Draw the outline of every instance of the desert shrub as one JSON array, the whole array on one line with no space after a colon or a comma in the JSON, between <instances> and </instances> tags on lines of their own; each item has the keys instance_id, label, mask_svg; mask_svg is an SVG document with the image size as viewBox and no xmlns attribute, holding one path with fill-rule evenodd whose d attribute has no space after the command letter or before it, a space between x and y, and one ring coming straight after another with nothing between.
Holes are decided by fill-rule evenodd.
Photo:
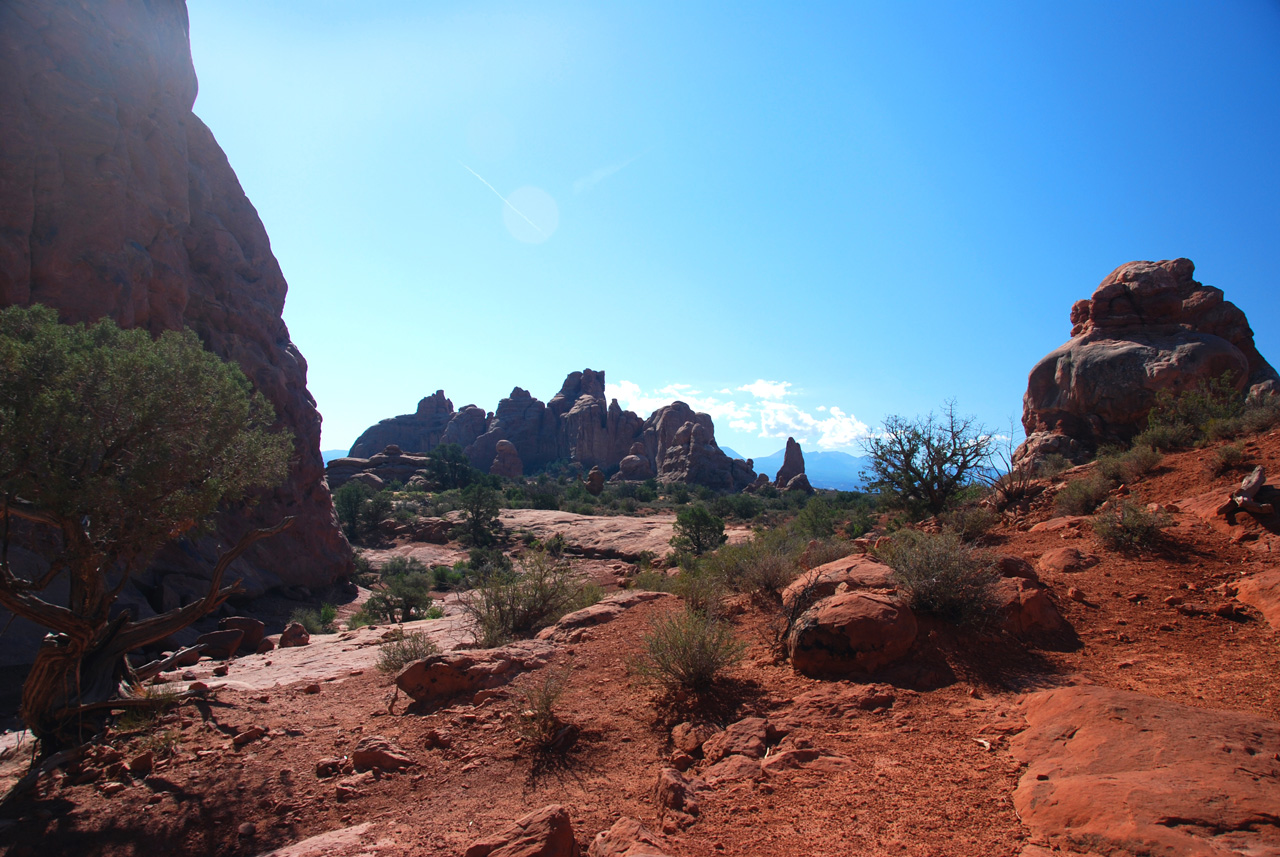
<instances>
[{"instance_id":1,"label":"desert shrub","mask_svg":"<svg viewBox=\"0 0 1280 857\"><path fill-rule=\"evenodd\" d=\"M596 602L601 594L599 587L585 586L567 564L543 552L530 551L520 558L518 570L494 573L462 600L462 607L475 624L477 640L484 647L500 645L513 639L532 637L537 631L556 622L561 616Z\"/></svg>"},{"instance_id":2,"label":"desert shrub","mask_svg":"<svg viewBox=\"0 0 1280 857\"><path fill-rule=\"evenodd\" d=\"M1208 469L1212 475L1217 476L1244 467L1247 459L1244 448L1241 444L1236 443L1222 446L1216 449L1208 461Z\"/></svg>"},{"instance_id":3,"label":"desert shrub","mask_svg":"<svg viewBox=\"0 0 1280 857\"><path fill-rule=\"evenodd\" d=\"M500 505L498 492L484 483L474 482L461 491L461 523L455 530L456 537L465 544L478 547L486 547L496 544L504 528L499 520Z\"/></svg>"},{"instance_id":4,"label":"desert shrub","mask_svg":"<svg viewBox=\"0 0 1280 857\"><path fill-rule=\"evenodd\" d=\"M1097 460L1098 470L1108 479L1114 482L1131 484L1154 469L1162 459L1161 453L1154 448L1144 444L1139 444L1124 452L1112 451L1099 456Z\"/></svg>"},{"instance_id":5,"label":"desert shrub","mask_svg":"<svg viewBox=\"0 0 1280 857\"><path fill-rule=\"evenodd\" d=\"M1210 422L1205 431L1206 440L1212 441L1242 437L1260 434L1280 425L1280 397L1268 396L1247 400L1241 413L1236 416L1216 419Z\"/></svg>"},{"instance_id":6,"label":"desert shrub","mask_svg":"<svg viewBox=\"0 0 1280 857\"><path fill-rule=\"evenodd\" d=\"M437 591L447 591L458 588L465 582L466 576L464 572L448 566L439 565L432 568L432 588Z\"/></svg>"},{"instance_id":7,"label":"desert shrub","mask_svg":"<svg viewBox=\"0 0 1280 857\"><path fill-rule=\"evenodd\" d=\"M699 503L678 512L676 521L673 527L675 534L670 541L671 545L681 551L687 551L699 556L718 547L726 541L723 520L715 516L703 504Z\"/></svg>"},{"instance_id":8,"label":"desert shrub","mask_svg":"<svg viewBox=\"0 0 1280 857\"><path fill-rule=\"evenodd\" d=\"M881 556L893 570L893 575L913 609L959 623L978 625L985 623L994 610L994 584L998 578L987 557L964 543L956 533L933 534L905 529L893 536L889 544L881 550Z\"/></svg>"},{"instance_id":9,"label":"desert shrub","mask_svg":"<svg viewBox=\"0 0 1280 857\"><path fill-rule=\"evenodd\" d=\"M977 479L981 470L991 459L994 436L974 418L958 415L954 402L948 402L940 414L910 419L894 415L885 418L883 433L872 434L864 441L871 460L868 487L881 493L883 502L916 518L939 514L955 502L959 493Z\"/></svg>"},{"instance_id":10,"label":"desert shrub","mask_svg":"<svg viewBox=\"0 0 1280 857\"><path fill-rule=\"evenodd\" d=\"M811 538L820 539L832 536L835 531L837 520L837 512L828 501L820 496L812 496L797 515L793 522L793 527L798 534Z\"/></svg>"},{"instance_id":11,"label":"desert shrub","mask_svg":"<svg viewBox=\"0 0 1280 857\"><path fill-rule=\"evenodd\" d=\"M661 592L673 592L674 581L663 572L649 568L641 570L630 582L630 588L644 591Z\"/></svg>"},{"instance_id":12,"label":"desert shrub","mask_svg":"<svg viewBox=\"0 0 1280 857\"><path fill-rule=\"evenodd\" d=\"M382 567L382 588L370 597L364 607L368 613L385 622L406 622L421 617L432 605L431 591L434 580L433 572L416 559L397 556L387 560Z\"/></svg>"},{"instance_id":13,"label":"desert shrub","mask_svg":"<svg viewBox=\"0 0 1280 857\"><path fill-rule=\"evenodd\" d=\"M701 567L703 574L731 589L766 599L776 598L799 573L797 559L800 549L799 540L791 538L782 530L759 531L749 542L732 545L725 545L703 559Z\"/></svg>"},{"instance_id":14,"label":"desert shrub","mask_svg":"<svg viewBox=\"0 0 1280 857\"><path fill-rule=\"evenodd\" d=\"M1093 471L1086 475L1072 480L1055 497L1055 508L1061 515L1090 515L1107 497L1113 485L1101 472Z\"/></svg>"},{"instance_id":15,"label":"desert shrub","mask_svg":"<svg viewBox=\"0 0 1280 857\"><path fill-rule=\"evenodd\" d=\"M296 608L290 615L289 622L301 624L309 634L313 635L335 633L336 606L329 604L324 604L319 608Z\"/></svg>"},{"instance_id":16,"label":"desert shrub","mask_svg":"<svg viewBox=\"0 0 1280 857\"><path fill-rule=\"evenodd\" d=\"M682 568L682 571L670 579L670 591L682 598L688 607L710 613L717 613L726 592L723 581L705 572L699 567Z\"/></svg>"},{"instance_id":17,"label":"desert shrub","mask_svg":"<svg viewBox=\"0 0 1280 857\"><path fill-rule=\"evenodd\" d=\"M1041 458L1035 465L1034 473L1038 478L1049 479L1055 479L1074 465L1069 459L1058 453L1052 453Z\"/></svg>"},{"instance_id":18,"label":"desert shrub","mask_svg":"<svg viewBox=\"0 0 1280 857\"><path fill-rule=\"evenodd\" d=\"M180 700L178 691L168 686L135 686L129 694L125 696L122 705L126 706L115 719L114 726L116 730L127 733L150 732L158 728L160 719L178 705Z\"/></svg>"},{"instance_id":19,"label":"desert shrub","mask_svg":"<svg viewBox=\"0 0 1280 857\"><path fill-rule=\"evenodd\" d=\"M1185 425L1151 425L1133 438L1133 444L1147 446L1162 452L1173 451L1187 448L1193 445L1196 439L1196 432L1192 427Z\"/></svg>"},{"instance_id":20,"label":"desert shrub","mask_svg":"<svg viewBox=\"0 0 1280 857\"><path fill-rule=\"evenodd\" d=\"M379 573L375 570L367 557L359 550L354 550L353 555L355 570L351 577L351 581L359 585L367 588L379 579Z\"/></svg>"},{"instance_id":21,"label":"desert shrub","mask_svg":"<svg viewBox=\"0 0 1280 857\"><path fill-rule=\"evenodd\" d=\"M376 668L383 673L396 673L409 664L439 652L438 646L423 632L392 633L379 647Z\"/></svg>"},{"instance_id":22,"label":"desert shrub","mask_svg":"<svg viewBox=\"0 0 1280 857\"><path fill-rule=\"evenodd\" d=\"M1227 372L1217 378L1204 382L1175 396L1170 390L1162 390L1157 393L1155 402L1148 416L1148 430L1139 435L1143 442L1161 450L1181 448L1201 442L1213 434L1220 436L1231 427L1236 425L1246 410L1245 396L1235 386L1233 373Z\"/></svg>"},{"instance_id":23,"label":"desert shrub","mask_svg":"<svg viewBox=\"0 0 1280 857\"><path fill-rule=\"evenodd\" d=\"M680 505L687 504L690 500L690 493L687 485L683 483L675 483L669 487L669 496L672 502Z\"/></svg>"},{"instance_id":24,"label":"desert shrub","mask_svg":"<svg viewBox=\"0 0 1280 857\"><path fill-rule=\"evenodd\" d=\"M849 541L837 538L829 538L812 541L806 545L801 553L807 565L811 568L817 567L847 556L853 552L854 547Z\"/></svg>"},{"instance_id":25,"label":"desert shrub","mask_svg":"<svg viewBox=\"0 0 1280 857\"><path fill-rule=\"evenodd\" d=\"M520 692L521 706L516 719L516 727L524 745L536 755L543 755L567 750L573 743L577 732L576 728L562 720L556 710L567 687L571 666L560 669L545 669Z\"/></svg>"},{"instance_id":26,"label":"desert shrub","mask_svg":"<svg viewBox=\"0 0 1280 857\"><path fill-rule=\"evenodd\" d=\"M465 564L465 571L468 577L483 580L496 574L510 573L512 566L511 559L498 548L484 548L474 547L469 550L468 559ZM464 572L459 567L455 566L455 571Z\"/></svg>"},{"instance_id":27,"label":"desert shrub","mask_svg":"<svg viewBox=\"0 0 1280 857\"><path fill-rule=\"evenodd\" d=\"M1162 514L1149 512L1139 504L1123 499L1109 501L1092 519L1092 527L1095 534L1106 547L1115 550L1133 550L1152 547L1159 543L1161 531L1172 523Z\"/></svg>"},{"instance_id":28,"label":"desert shrub","mask_svg":"<svg viewBox=\"0 0 1280 857\"><path fill-rule=\"evenodd\" d=\"M565 536L560 532L556 532L551 538L547 539L544 545L544 549L550 556L558 558L563 556L568 546Z\"/></svg>"},{"instance_id":29,"label":"desert shrub","mask_svg":"<svg viewBox=\"0 0 1280 857\"><path fill-rule=\"evenodd\" d=\"M641 655L633 662L633 669L641 676L658 684L668 691L684 691L695 694L709 690L721 674L738 663L745 652L745 644L735 638L728 624L703 611L687 608L681 612L658 620L643 639Z\"/></svg>"},{"instance_id":30,"label":"desert shrub","mask_svg":"<svg viewBox=\"0 0 1280 857\"><path fill-rule=\"evenodd\" d=\"M374 615L362 607L347 618L347 630L355 630L359 628L378 624L378 617Z\"/></svg>"},{"instance_id":31,"label":"desert shrub","mask_svg":"<svg viewBox=\"0 0 1280 857\"><path fill-rule=\"evenodd\" d=\"M385 489L370 496L364 503L360 513L360 519L363 536L367 538L376 535L381 522L392 514L394 503L393 495Z\"/></svg>"},{"instance_id":32,"label":"desert shrub","mask_svg":"<svg viewBox=\"0 0 1280 857\"><path fill-rule=\"evenodd\" d=\"M350 541L355 542L363 537L365 530L365 524L361 513L366 502L374 493L369 487L358 481L350 480L338 488L333 494L334 507L344 533Z\"/></svg>"},{"instance_id":33,"label":"desert shrub","mask_svg":"<svg viewBox=\"0 0 1280 857\"><path fill-rule=\"evenodd\" d=\"M1000 520L1000 514L990 507L981 504L971 503L956 508L942 517L943 523L967 542L975 541L986 535Z\"/></svg>"}]
</instances>

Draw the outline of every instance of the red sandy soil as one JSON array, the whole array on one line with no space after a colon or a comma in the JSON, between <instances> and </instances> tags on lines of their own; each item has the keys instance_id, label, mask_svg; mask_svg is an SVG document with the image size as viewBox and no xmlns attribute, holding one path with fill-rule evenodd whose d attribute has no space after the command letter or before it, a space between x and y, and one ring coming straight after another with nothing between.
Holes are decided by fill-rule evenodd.
<instances>
[{"instance_id":1,"label":"red sandy soil","mask_svg":"<svg viewBox=\"0 0 1280 857\"><path fill-rule=\"evenodd\" d=\"M1016 855L1029 838L1013 809L1012 795L1023 767L1008 752L1008 736L1024 728L1017 702L1026 691L1069 684L1100 684L1199 706L1280 718L1280 640L1260 614L1240 604L1229 619L1213 614L1240 577L1276 566L1265 539L1241 543L1186 511L1178 511L1161 549L1132 556L1105 550L1086 527L1036 532L1010 526L993 533L991 549L1035 562L1044 551L1067 546L1098 555L1102 562L1081 572L1040 575L1082 642L1075 651L1038 651L1004 638L935 633L931 668L916 675L952 675L948 683L900 679L889 708L835 712L792 702L810 690L857 696L860 684L809 680L776 661L766 640L767 615L741 601L734 622L750 649L715 717L722 725L756 713L790 731L785 743L815 748L834 761L751 780L721 783L700 794L701 813L685 830L668 823L668 849L672 855ZM654 797L659 771L670 762L672 717L627 665L655 616L679 607L673 596L636 607L563 648L547 669L564 671L567 686L557 710L582 733L572 749L541 760L525 748L513 723L525 703L519 691L541 680L541 672L528 675L476 706L469 699L430 713L408 713L405 697L393 700L391 680L370 667L353 666L267 690L223 688L210 701L184 704L166 726L182 735L175 754L159 763L151 778L121 776L122 788L56 774L0 828L0 843L14 857L62 855L258 854L331 830L371 821L379 840L364 853L383 855L461 854L470 843L552 802L566 805L582 848L624 814L662 830L662 813ZM1155 472L1128 489L1147 502L1174 503L1219 488L1224 498L1244 473L1208 476L1210 450L1169 455ZM355 785L356 794L339 800L338 778L318 778L317 760L350 755L358 739L377 733L399 744L418 764ZM1250 461L1280 475L1280 432L1251 445ZM1164 602L1170 596L1207 605L1209 613L1191 616ZM1023 527L1054 517L1048 500L1034 505ZM115 739L126 761L138 753L146 737ZM266 736L236 749L231 738L256 725ZM1071 588L1083 591L1084 602L1067 597ZM319 693L303 692L317 678Z\"/></svg>"}]
</instances>

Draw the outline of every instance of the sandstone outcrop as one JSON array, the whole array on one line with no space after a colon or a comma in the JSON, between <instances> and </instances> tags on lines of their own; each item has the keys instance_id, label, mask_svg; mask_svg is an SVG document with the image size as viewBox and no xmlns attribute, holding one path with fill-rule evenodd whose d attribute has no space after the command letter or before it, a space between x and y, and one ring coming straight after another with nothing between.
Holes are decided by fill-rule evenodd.
<instances>
[{"instance_id":1,"label":"sandstone outcrop","mask_svg":"<svg viewBox=\"0 0 1280 857\"><path fill-rule=\"evenodd\" d=\"M42 304L56 308L64 322L92 321L104 317L154 333L192 328L210 351L237 364L274 407L280 424L295 435L295 453L288 480L253 507L229 510L218 518L216 532L164 550L139 583L156 592L167 574L207 577L222 549L249 530L295 516L293 527L250 548L226 573L253 595L279 585L325 586L352 570L350 549L340 532L325 483L319 445L320 417L306 386L306 365L281 318L287 287L260 219L209 129L192 111L198 85L191 58L185 4L128 0L104 5L55 0L13 0L0 5L0 229L0 306Z\"/></svg>"},{"instance_id":2,"label":"sandstone outcrop","mask_svg":"<svg viewBox=\"0 0 1280 857\"><path fill-rule=\"evenodd\" d=\"M605 372L588 369L570 373L557 393L545 404L518 386L489 414L472 404L455 413L442 390L420 401L417 412L384 420L364 431L346 457L329 462L329 482L335 488L369 466L360 463L374 459L374 452L392 443L406 455L419 457L446 443L459 444L475 468L513 478L557 461L572 460L588 470L596 468L616 481L656 479L704 485L719 490L742 490L756 479L751 460L732 460L715 443L712 419L679 401L659 409L646 420L605 397ZM811 491L805 479L794 487Z\"/></svg>"},{"instance_id":3,"label":"sandstone outcrop","mask_svg":"<svg viewBox=\"0 0 1280 857\"><path fill-rule=\"evenodd\" d=\"M835 594L818 602L800 617L787 639L788 651L794 669L808 675L833 675L871 673L898 661L910 651L918 632L917 622L911 610L894 596L871 592L856 591Z\"/></svg>"},{"instance_id":4,"label":"sandstone outcrop","mask_svg":"<svg viewBox=\"0 0 1280 857\"><path fill-rule=\"evenodd\" d=\"M1280 799L1280 762L1274 750L1280 745L1280 724L1254 715L1192 707L1131 692L1096 686L1060 688L1033 694L1023 704L1029 727L1010 742L1013 756L1028 765L1013 798L1019 816L1035 840L1061 851L1124 855L1151 854L1280 854L1280 830L1275 821Z\"/></svg>"},{"instance_id":5,"label":"sandstone outcrop","mask_svg":"<svg viewBox=\"0 0 1280 857\"><path fill-rule=\"evenodd\" d=\"M574 835L569 815L562 805L550 805L521 817L501 832L481 839L469 846L464 853L464 857L580 857L581 852Z\"/></svg>"},{"instance_id":6,"label":"sandstone outcrop","mask_svg":"<svg viewBox=\"0 0 1280 857\"><path fill-rule=\"evenodd\" d=\"M1140 261L1120 266L1103 280L1090 299L1076 302L1071 311L1072 339L1042 359L1031 371L1024 400L1022 422L1028 437L1014 456L1019 463L1055 452L1078 462L1103 444L1126 442L1147 426L1147 417L1160 390L1176 394L1230 374L1239 390L1253 396L1280 394L1280 376L1257 351L1245 314L1222 296L1224 292L1193 280L1194 264L1188 258L1156 262Z\"/></svg>"},{"instance_id":7,"label":"sandstone outcrop","mask_svg":"<svg viewBox=\"0 0 1280 857\"><path fill-rule=\"evenodd\" d=\"M505 439L497 442L495 449L495 456L489 468L489 473L506 478L515 479L523 475L523 463L517 451L516 445Z\"/></svg>"},{"instance_id":8,"label":"sandstone outcrop","mask_svg":"<svg viewBox=\"0 0 1280 857\"><path fill-rule=\"evenodd\" d=\"M774 482L775 487L786 489L794 478L805 473L804 459L800 444L792 437L788 437L785 449L783 463L776 475Z\"/></svg>"},{"instance_id":9,"label":"sandstone outcrop","mask_svg":"<svg viewBox=\"0 0 1280 857\"><path fill-rule=\"evenodd\" d=\"M367 458L347 457L332 459L327 466L328 481L331 489L335 491L349 480L361 481L376 492L395 480L405 485L428 464L428 456L405 454L397 445L389 445L380 452Z\"/></svg>"}]
</instances>

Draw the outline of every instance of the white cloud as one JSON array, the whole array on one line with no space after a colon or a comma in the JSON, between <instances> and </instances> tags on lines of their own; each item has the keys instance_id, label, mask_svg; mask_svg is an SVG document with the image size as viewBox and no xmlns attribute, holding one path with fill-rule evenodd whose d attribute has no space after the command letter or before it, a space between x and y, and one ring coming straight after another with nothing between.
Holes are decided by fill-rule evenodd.
<instances>
[{"instance_id":1,"label":"white cloud","mask_svg":"<svg viewBox=\"0 0 1280 857\"><path fill-rule=\"evenodd\" d=\"M788 388L791 386L790 382L776 382L759 379L752 383L738 387L738 391L747 392L758 398L767 399L781 399L790 394Z\"/></svg>"},{"instance_id":2,"label":"white cloud","mask_svg":"<svg viewBox=\"0 0 1280 857\"><path fill-rule=\"evenodd\" d=\"M728 392L726 388L706 396L688 384L675 384L647 393L637 384L626 380L608 385L605 396L618 399L621 406L645 417L675 400L683 401L696 411L709 414L717 424L742 433L753 433L762 438L779 438L794 437L803 444L829 449L848 447L872 434L866 424L835 406L819 406L814 414L794 404L772 400L795 394L789 392L790 382L759 381L736 388L756 397L748 402L720 397Z\"/></svg>"}]
</instances>

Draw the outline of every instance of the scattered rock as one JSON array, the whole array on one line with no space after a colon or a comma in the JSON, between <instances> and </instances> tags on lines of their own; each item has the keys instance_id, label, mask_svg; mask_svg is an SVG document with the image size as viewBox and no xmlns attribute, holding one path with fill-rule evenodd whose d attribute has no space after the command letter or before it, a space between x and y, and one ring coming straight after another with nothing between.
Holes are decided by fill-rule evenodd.
<instances>
[{"instance_id":1,"label":"scattered rock","mask_svg":"<svg viewBox=\"0 0 1280 857\"><path fill-rule=\"evenodd\" d=\"M231 658L238 651L244 636L243 631L236 629L229 629L211 632L200 635L196 640L196 644L206 646L202 653L216 660L225 660Z\"/></svg>"},{"instance_id":2,"label":"scattered rock","mask_svg":"<svg viewBox=\"0 0 1280 857\"><path fill-rule=\"evenodd\" d=\"M1033 581L1040 582L1035 570L1025 559L1017 556L1005 555L997 560L996 567L1002 577L1007 578L1021 578Z\"/></svg>"},{"instance_id":3,"label":"scattered rock","mask_svg":"<svg viewBox=\"0 0 1280 857\"><path fill-rule=\"evenodd\" d=\"M144 777L152 772L154 767L154 753L149 750L141 753L128 762L128 767L129 771L133 776Z\"/></svg>"},{"instance_id":4,"label":"scattered rock","mask_svg":"<svg viewBox=\"0 0 1280 857\"><path fill-rule=\"evenodd\" d=\"M326 779L339 775L343 770L348 761L344 758L331 757L317 760L315 768L317 778Z\"/></svg>"},{"instance_id":5,"label":"scattered rock","mask_svg":"<svg viewBox=\"0 0 1280 857\"><path fill-rule=\"evenodd\" d=\"M1240 579L1237 583L1237 599L1253 607L1260 612L1273 629L1280 631L1280 569L1256 574Z\"/></svg>"},{"instance_id":6,"label":"scattered rock","mask_svg":"<svg viewBox=\"0 0 1280 857\"><path fill-rule=\"evenodd\" d=\"M309 695L315 695L321 692L320 684L312 682L304 686L302 690L303 693Z\"/></svg>"},{"instance_id":7,"label":"scattered rock","mask_svg":"<svg viewBox=\"0 0 1280 857\"><path fill-rule=\"evenodd\" d=\"M999 579L993 587L1001 628L1010 634L1035 636L1060 633L1069 629L1067 624L1049 597L1047 588L1039 583L1019 577Z\"/></svg>"},{"instance_id":8,"label":"scattered rock","mask_svg":"<svg viewBox=\"0 0 1280 857\"><path fill-rule=\"evenodd\" d=\"M663 768L659 774L656 795L658 805L666 810L684 813L690 816L699 815L698 791L705 787L705 783L700 779L686 776L674 768Z\"/></svg>"},{"instance_id":9,"label":"scattered rock","mask_svg":"<svg viewBox=\"0 0 1280 857\"><path fill-rule=\"evenodd\" d=\"M310 635L307 631L304 626L297 622L293 622L286 626L279 639L279 648L286 648L306 646L310 643Z\"/></svg>"},{"instance_id":10,"label":"scattered rock","mask_svg":"<svg viewBox=\"0 0 1280 857\"><path fill-rule=\"evenodd\" d=\"M731 755L739 755L754 759L762 758L765 754L768 731L768 722L762 717L748 717L734 723L708 740L703 745L703 750L706 760L713 763Z\"/></svg>"},{"instance_id":11,"label":"scattered rock","mask_svg":"<svg viewBox=\"0 0 1280 857\"><path fill-rule=\"evenodd\" d=\"M1069 547L1064 547L1046 551L1037 561L1037 568L1041 573L1050 574L1079 573L1098 564L1100 560L1096 555L1085 553L1075 548Z\"/></svg>"},{"instance_id":12,"label":"scattered rock","mask_svg":"<svg viewBox=\"0 0 1280 857\"><path fill-rule=\"evenodd\" d=\"M235 735L232 740L235 747L240 747L255 741L261 738L266 734L266 730L259 726L253 726Z\"/></svg>"},{"instance_id":13,"label":"scattered rock","mask_svg":"<svg viewBox=\"0 0 1280 857\"><path fill-rule=\"evenodd\" d=\"M383 771L396 771L415 764L412 758L399 746L380 735L371 735L363 738L358 742L352 754L352 763L356 771L376 770Z\"/></svg>"},{"instance_id":14,"label":"scattered rock","mask_svg":"<svg viewBox=\"0 0 1280 857\"><path fill-rule=\"evenodd\" d=\"M239 646L239 651L246 652L257 652L265 637L265 624L259 620L242 616L221 618L219 625L220 630L237 630L244 634Z\"/></svg>"},{"instance_id":15,"label":"scattered rock","mask_svg":"<svg viewBox=\"0 0 1280 857\"><path fill-rule=\"evenodd\" d=\"M1011 753L1028 766L1013 797L1019 816L1036 840L1065 851L1075 851L1085 842L1092 854L1280 854L1280 828L1271 822L1280 803L1280 763L1274 750L1280 746L1280 723L1248 714L1191 707L1130 692L1095 686L1049 690L1028 696L1022 706L1029 728L1011 740Z\"/></svg>"},{"instance_id":16,"label":"scattered rock","mask_svg":"<svg viewBox=\"0 0 1280 857\"><path fill-rule=\"evenodd\" d=\"M495 649L456 651L435 654L406 666L394 679L398 688L419 703L439 701L460 694L473 694L477 691L504 685L521 672L545 666L556 650L554 645L544 640L526 640Z\"/></svg>"},{"instance_id":17,"label":"scattered rock","mask_svg":"<svg viewBox=\"0 0 1280 857\"><path fill-rule=\"evenodd\" d=\"M565 642L576 631L613 621L626 610L643 603L675 597L668 593L640 590L627 590L608 595L595 604L564 616L555 625L542 629L537 635L537 639L555 642Z\"/></svg>"},{"instance_id":18,"label":"scattered rock","mask_svg":"<svg viewBox=\"0 0 1280 857\"><path fill-rule=\"evenodd\" d=\"M834 682L820 686L796 696L792 707L797 710L808 709L826 716L845 718L856 712L892 708L896 700L895 690L889 685L868 684L849 682Z\"/></svg>"},{"instance_id":19,"label":"scattered rock","mask_svg":"<svg viewBox=\"0 0 1280 857\"><path fill-rule=\"evenodd\" d=\"M893 580L892 571L887 565L863 554L855 554L821 565L803 573L785 589L782 596L784 604L790 605L798 598L804 598L812 602L835 594L842 589L847 590L870 589L893 590L896 585Z\"/></svg>"},{"instance_id":20,"label":"scattered rock","mask_svg":"<svg viewBox=\"0 0 1280 857\"><path fill-rule=\"evenodd\" d=\"M706 724L696 724L688 722L683 722L675 726L672 730L672 742L677 749L691 756L701 756L705 742L716 734L717 730Z\"/></svg>"},{"instance_id":21,"label":"scattered rock","mask_svg":"<svg viewBox=\"0 0 1280 857\"><path fill-rule=\"evenodd\" d=\"M560 805L551 805L522 817L505 830L477 841L466 849L464 857L579 857L581 852L574 836L567 809Z\"/></svg>"},{"instance_id":22,"label":"scattered rock","mask_svg":"<svg viewBox=\"0 0 1280 857\"><path fill-rule=\"evenodd\" d=\"M914 616L907 606L891 596L867 592L848 592L834 595L817 603L800 617L787 640L792 665L797 671L810 675L824 675L873 672L906 656L915 641L918 626Z\"/></svg>"},{"instance_id":23,"label":"scattered rock","mask_svg":"<svg viewBox=\"0 0 1280 857\"><path fill-rule=\"evenodd\" d=\"M721 783L739 780L754 780L759 779L763 776L761 764L759 758L736 754L727 756L704 770L703 776L709 786L715 786Z\"/></svg>"},{"instance_id":24,"label":"scattered rock","mask_svg":"<svg viewBox=\"0 0 1280 857\"><path fill-rule=\"evenodd\" d=\"M597 834L588 850L588 857L668 857L662 837L654 833L639 820L631 817L623 817L607 830Z\"/></svg>"}]
</instances>

